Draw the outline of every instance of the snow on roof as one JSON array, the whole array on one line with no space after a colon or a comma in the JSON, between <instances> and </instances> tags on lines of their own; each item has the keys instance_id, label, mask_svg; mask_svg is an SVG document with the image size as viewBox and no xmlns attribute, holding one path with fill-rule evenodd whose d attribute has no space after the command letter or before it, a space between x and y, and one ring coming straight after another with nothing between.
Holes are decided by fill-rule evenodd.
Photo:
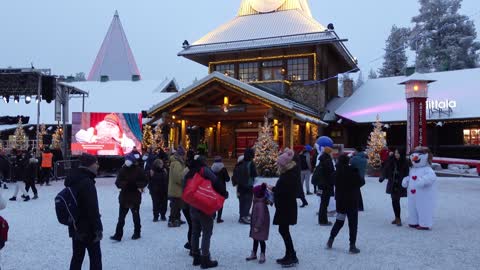
<instances>
[{"instance_id":1,"label":"snow on roof","mask_svg":"<svg viewBox=\"0 0 480 270\"><path fill-rule=\"evenodd\" d=\"M337 115L351 120L355 122L362 123L374 122L378 113L382 122L402 122L406 121L407 115L407 105L405 97L405 85L398 85L409 78L404 76L386 78L374 79L366 81L364 85L355 91L351 97L336 111ZM428 73L428 78L436 81L429 85L428 96L427 102L439 103L437 107L444 107L445 103L450 103L451 109L450 115L445 113L431 112L427 109L427 120L434 120L465 119L480 117L480 107L477 102L480 98L479 80L480 76L480 68L462 70L432 73ZM446 112L447 108L442 111Z\"/></svg>"},{"instance_id":2,"label":"snow on roof","mask_svg":"<svg viewBox=\"0 0 480 270\"><path fill-rule=\"evenodd\" d=\"M117 10L106 35L94 63L88 76L88 81L99 81L103 75L109 76L109 80L130 80L134 74L140 76L140 72L138 68L134 57L123 28Z\"/></svg>"},{"instance_id":3,"label":"snow on roof","mask_svg":"<svg viewBox=\"0 0 480 270\"><path fill-rule=\"evenodd\" d=\"M325 27L302 11L296 9L244 16L238 16L195 42L178 54L184 55L213 52L252 48L271 47L277 45L284 45L311 41L334 40L339 38L331 31L326 31Z\"/></svg>"},{"instance_id":4,"label":"snow on roof","mask_svg":"<svg viewBox=\"0 0 480 270\"><path fill-rule=\"evenodd\" d=\"M323 118L324 121L336 121L337 119L337 115L336 117L335 111L348 100L348 97L335 97L327 104L326 108L326 112Z\"/></svg>"},{"instance_id":5,"label":"snow on roof","mask_svg":"<svg viewBox=\"0 0 480 270\"><path fill-rule=\"evenodd\" d=\"M312 109L293 101L287 99L283 99L274 95L257 88L249 84L243 82L231 77L218 72L214 72L197 81L188 87L169 97L163 100L149 109L148 112L150 114L154 112L160 108L165 106L177 99L195 90L199 86L208 82L213 79L218 79L226 82L238 87L251 93L257 96L259 96L288 109L301 111L301 113L296 115L303 118L307 117L310 119L315 119L313 116L303 115L303 113L311 115L315 113ZM329 125L317 119L314 122L318 124Z\"/></svg>"},{"instance_id":6,"label":"snow on roof","mask_svg":"<svg viewBox=\"0 0 480 270\"><path fill-rule=\"evenodd\" d=\"M165 92L169 87L173 87L178 90L178 85L174 79L163 80L120 81L97 82L93 81L66 83L66 84L88 92L89 96L85 98L85 112L112 112L139 113L143 110L147 110L151 105L167 98L174 94ZM0 115L5 116L15 116L17 115L30 116L29 124L37 123L37 105L34 97L31 103L27 104L22 100L17 104L11 101L7 104L4 103L0 104ZM42 100L41 105L40 123L50 124L55 123L55 101L49 104ZM70 117L72 112L82 112L82 98L72 97L69 104Z\"/></svg>"}]
</instances>

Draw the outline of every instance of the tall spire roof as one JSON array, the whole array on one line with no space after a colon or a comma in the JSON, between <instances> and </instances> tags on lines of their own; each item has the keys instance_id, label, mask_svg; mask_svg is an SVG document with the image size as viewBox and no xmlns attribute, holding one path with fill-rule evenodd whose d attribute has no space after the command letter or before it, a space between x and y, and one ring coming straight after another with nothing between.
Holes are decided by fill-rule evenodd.
<instances>
[{"instance_id":1,"label":"tall spire roof","mask_svg":"<svg viewBox=\"0 0 480 270\"><path fill-rule=\"evenodd\" d=\"M110 80L131 80L133 75L140 75L136 62L128 42L117 11L116 10L113 19L94 63L88 76L88 81L97 81L101 79L101 76L108 76Z\"/></svg>"}]
</instances>

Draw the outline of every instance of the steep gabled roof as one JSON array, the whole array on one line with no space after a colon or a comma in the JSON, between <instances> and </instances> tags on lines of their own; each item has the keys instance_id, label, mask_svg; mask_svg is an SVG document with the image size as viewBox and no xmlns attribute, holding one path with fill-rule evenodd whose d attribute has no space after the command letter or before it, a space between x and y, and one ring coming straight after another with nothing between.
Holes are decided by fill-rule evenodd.
<instances>
[{"instance_id":1,"label":"steep gabled roof","mask_svg":"<svg viewBox=\"0 0 480 270\"><path fill-rule=\"evenodd\" d=\"M99 81L101 77L105 75L109 77L109 80L131 80L133 75L141 75L130 47L120 20L118 12L116 12L94 63L88 76L88 81Z\"/></svg>"}]
</instances>

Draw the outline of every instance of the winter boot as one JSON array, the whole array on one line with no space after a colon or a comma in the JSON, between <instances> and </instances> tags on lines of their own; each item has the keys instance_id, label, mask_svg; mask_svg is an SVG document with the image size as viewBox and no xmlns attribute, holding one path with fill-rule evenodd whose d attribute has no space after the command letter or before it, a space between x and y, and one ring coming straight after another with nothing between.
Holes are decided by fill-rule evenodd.
<instances>
[{"instance_id":1,"label":"winter boot","mask_svg":"<svg viewBox=\"0 0 480 270\"><path fill-rule=\"evenodd\" d=\"M132 235L131 239L133 240L136 240L141 238L140 232L136 232Z\"/></svg>"},{"instance_id":2,"label":"winter boot","mask_svg":"<svg viewBox=\"0 0 480 270\"><path fill-rule=\"evenodd\" d=\"M165 215L162 215L160 219L162 221L166 221L167 220Z\"/></svg>"},{"instance_id":3,"label":"winter boot","mask_svg":"<svg viewBox=\"0 0 480 270\"><path fill-rule=\"evenodd\" d=\"M212 261L209 255L205 256L201 256L201 269L205 269L217 267L218 266L218 262L214 260Z\"/></svg>"},{"instance_id":4,"label":"winter boot","mask_svg":"<svg viewBox=\"0 0 480 270\"><path fill-rule=\"evenodd\" d=\"M122 238L123 237L116 235L114 235L110 237L110 239L116 241L120 242Z\"/></svg>"},{"instance_id":5,"label":"winter boot","mask_svg":"<svg viewBox=\"0 0 480 270\"><path fill-rule=\"evenodd\" d=\"M21 198L25 199L26 197L27 196L22 194L21 197Z\"/></svg>"},{"instance_id":6,"label":"winter boot","mask_svg":"<svg viewBox=\"0 0 480 270\"><path fill-rule=\"evenodd\" d=\"M217 219L217 223L219 224L224 222L224 220L222 219Z\"/></svg>"},{"instance_id":7,"label":"winter boot","mask_svg":"<svg viewBox=\"0 0 480 270\"><path fill-rule=\"evenodd\" d=\"M3 188L6 189L8 189L8 186L5 184L3 184Z\"/></svg>"},{"instance_id":8,"label":"winter boot","mask_svg":"<svg viewBox=\"0 0 480 270\"><path fill-rule=\"evenodd\" d=\"M285 261L287 260L288 255L286 254L283 258L277 259L276 262L277 264L281 264Z\"/></svg>"},{"instance_id":9,"label":"winter boot","mask_svg":"<svg viewBox=\"0 0 480 270\"><path fill-rule=\"evenodd\" d=\"M14 196L9 199L11 201L16 201L16 197Z\"/></svg>"},{"instance_id":10,"label":"winter boot","mask_svg":"<svg viewBox=\"0 0 480 270\"><path fill-rule=\"evenodd\" d=\"M190 242L186 242L184 246L185 249L190 250L191 250L191 246Z\"/></svg>"},{"instance_id":11,"label":"winter boot","mask_svg":"<svg viewBox=\"0 0 480 270\"><path fill-rule=\"evenodd\" d=\"M35 200L39 198L38 195L39 194L34 194L33 198L31 199Z\"/></svg>"},{"instance_id":12,"label":"winter boot","mask_svg":"<svg viewBox=\"0 0 480 270\"><path fill-rule=\"evenodd\" d=\"M153 222L158 222L159 221L159 217L157 216L156 216L153 218Z\"/></svg>"},{"instance_id":13,"label":"winter boot","mask_svg":"<svg viewBox=\"0 0 480 270\"><path fill-rule=\"evenodd\" d=\"M266 258L265 253L261 253L260 256L259 260L259 264L264 264L266 260Z\"/></svg>"},{"instance_id":14,"label":"winter boot","mask_svg":"<svg viewBox=\"0 0 480 270\"><path fill-rule=\"evenodd\" d=\"M197 251L192 251L191 254L192 252L193 261L192 265L194 266L198 266L201 265L201 258L200 253L197 249Z\"/></svg>"},{"instance_id":15,"label":"winter boot","mask_svg":"<svg viewBox=\"0 0 480 270\"><path fill-rule=\"evenodd\" d=\"M281 265L283 268L287 268L294 267L299 263L298 259L296 255L296 252L294 252L288 256L287 255L287 259L282 262Z\"/></svg>"},{"instance_id":16,"label":"winter boot","mask_svg":"<svg viewBox=\"0 0 480 270\"><path fill-rule=\"evenodd\" d=\"M349 253L352 254L356 254L360 253L360 250L354 245L350 245Z\"/></svg>"},{"instance_id":17,"label":"winter boot","mask_svg":"<svg viewBox=\"0 0 480 270\"><path fill-rule=\"evenodd\" d=\"M30 200L30 196L28 195L24 197L24 201L29 201Z\"/></svg>"},{"instance_id":18,"label":"winter boot","mask_svg":"<svg viewBox=\"0 0 480 270\"><path fill-rule=\"evenodd\" d=\"M335 238L330 237L327 242L326 247L327 249L331 249L333 245L334 239Z\"/></svg>"},{"instance_id":19,"label":"winter boot","mask_svg":"<svg viewBox=\"0 0 480 270\"><path fill-rule=\"evenodd\" d=\"M252 251L250 256L246 258L246 262L247 261L257 260L257 256L255 252L253 251Z\"/></svg>"}]
</instances>

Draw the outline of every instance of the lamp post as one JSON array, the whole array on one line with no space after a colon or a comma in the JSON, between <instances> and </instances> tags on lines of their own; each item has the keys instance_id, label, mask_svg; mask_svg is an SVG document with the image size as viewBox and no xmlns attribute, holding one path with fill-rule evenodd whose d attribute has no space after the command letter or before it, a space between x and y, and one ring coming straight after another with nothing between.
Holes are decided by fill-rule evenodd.
<instances>
[{"instance_id":1,"label":"lamp post","mask_svg":"<svg viewBox=\"0 0 480 270\"><path fill-rule=\"evenodd\" d=\"M436 80L429 80L425 75L419 73L415 73L407 78L407 80L400 83L401 85L405 85L405 92L407 104L407 154L416 147L419 146L427 146L427 133L426 110L426 103L428 96L428 85Z\"/></svg>"}]
</instances>

